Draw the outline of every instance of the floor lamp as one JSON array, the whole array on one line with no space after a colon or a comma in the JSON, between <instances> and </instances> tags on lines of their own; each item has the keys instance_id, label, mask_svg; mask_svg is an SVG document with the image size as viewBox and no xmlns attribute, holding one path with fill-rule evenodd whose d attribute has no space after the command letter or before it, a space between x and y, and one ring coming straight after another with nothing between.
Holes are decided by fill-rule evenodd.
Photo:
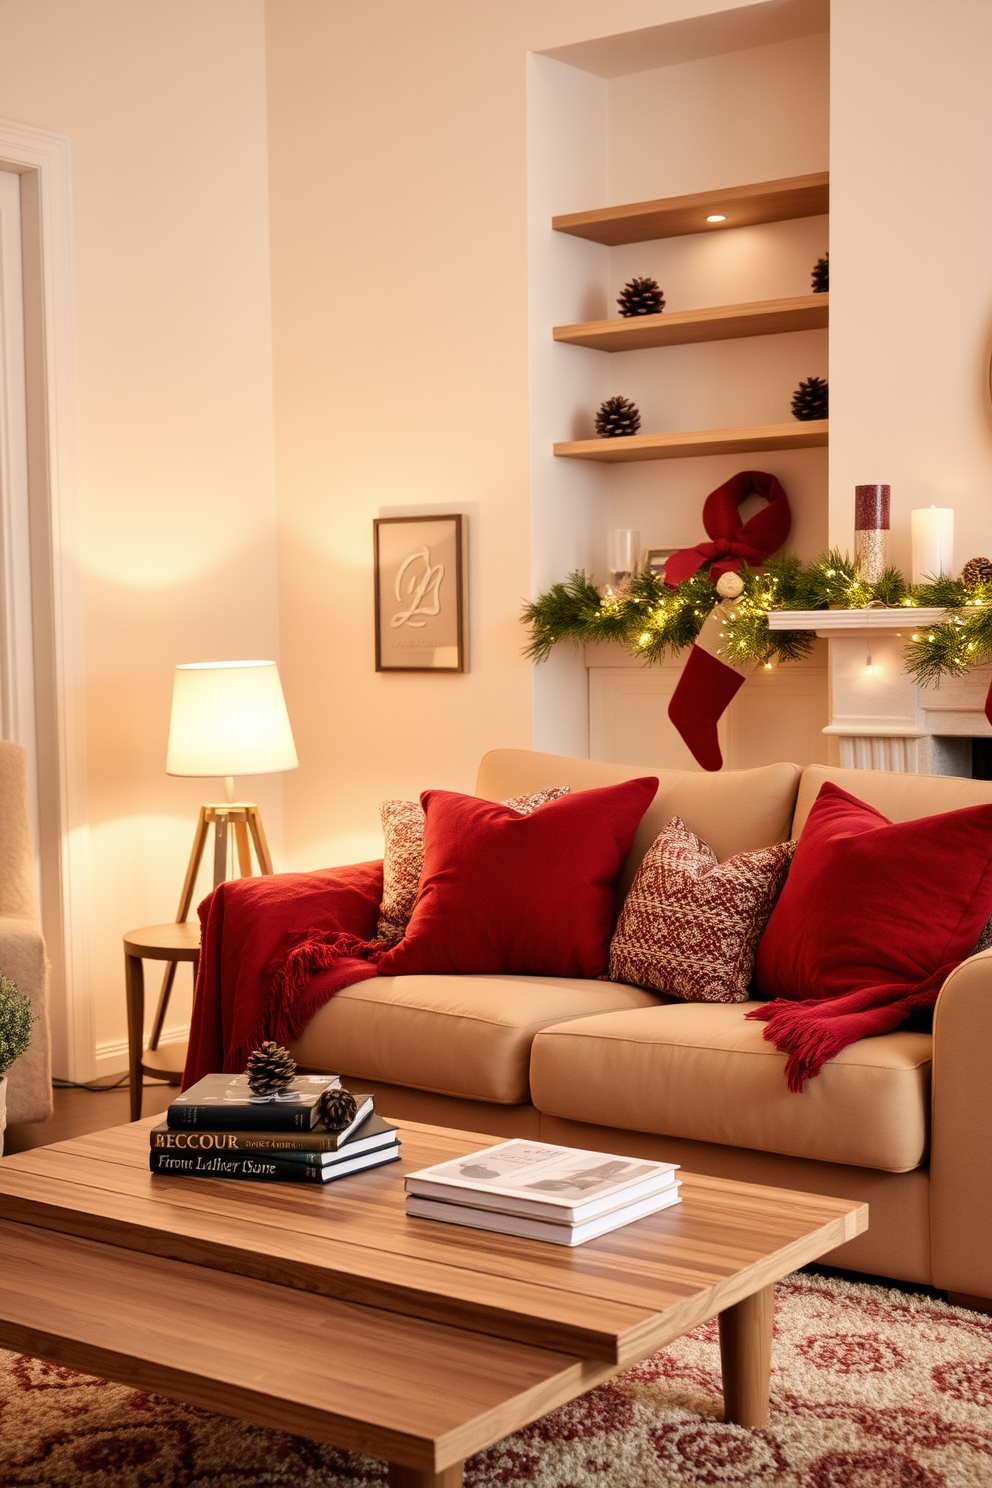
<instances>
[{"instance_id":1,"label":"floor lamp","mask_svg":"<svg viewBox=\"0 0 992 1488\"><path fill-rule=\"evenodd\" d=\"M185 664L176 667L165 772L175 776L225 777L225 801L201 804L194 840L176 916L177 924L187 920L211 826L213 830L213 888L228 878L229 846L233 835L240 877L252 876L252 845L261 875L271 874L273 870L258 805L234 800L234 776L280 772L297 767L298 757L275 661L232 661ZM150 1050L158 1045L178 963L170 962L165 973L149 1041Z\"/></svg>"}]
</instances>

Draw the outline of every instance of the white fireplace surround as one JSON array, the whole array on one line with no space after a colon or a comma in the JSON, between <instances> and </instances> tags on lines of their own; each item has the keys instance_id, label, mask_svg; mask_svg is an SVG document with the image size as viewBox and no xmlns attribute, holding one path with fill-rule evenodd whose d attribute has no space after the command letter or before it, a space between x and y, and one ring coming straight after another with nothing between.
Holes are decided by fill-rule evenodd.
<instances>
[{"instance_id":1,"label":"white fireplace surround","mask_svg":"<svg viewBox=\"0 0 992 1488\"><path fill-rule=\"evenodd\" d=\"M770 630L813 630L828 641L828 679L829 721L823 733L838 737L841 766L907 772L971 776L971 739L992 737L992 728L985 717L984 704L992 674L992 666L982 666L958 678L944 678L938 685L920 687L905 670L904 649L911 637L947 617L943 609L876 609L821 611L775 611L768 616Z\"/></svg>"}]
</instances>

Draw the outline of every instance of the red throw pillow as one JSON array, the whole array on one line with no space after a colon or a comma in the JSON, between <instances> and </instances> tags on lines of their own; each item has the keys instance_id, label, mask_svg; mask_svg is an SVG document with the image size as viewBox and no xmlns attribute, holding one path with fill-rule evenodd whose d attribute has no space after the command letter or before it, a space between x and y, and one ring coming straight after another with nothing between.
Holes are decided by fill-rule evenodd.
<instances>
[{"instance_id":1,"label":"red throw pillow","mask_svg":"<svg viewBox=\"0 0 992 1488\"><path fill-rule=\"evenodd\" d=\"M537 808L527 817L502 804L439 790L426 791L420 799L426 814L422 882L404 939L378 960L378 974L524 974L595 978L605 969L615 916L614 887L640 821L656 792L659 780L649 776L613 786L575 793Z\"/></svg>"},{"instance_id":2,"label":"red throw pillow","mask_svg":"<svg viewBox=\"0 0 992 1488\"><path fill-rule=\"evenodd\" d=\"M797 844L789 875L758 946L755 980L761 997L790 999L831 998L863 988L898 983L918 985L943 967L970 956L992 906L992 804L896 823L828 781L821 788Z\"/></svg>"},{"instance_id":3,"label":"red throw pillow","mask_svg":"<svg viewBox=\"0 0 992 1488\"><path fill-rule=\"evenodd\" d=\"M383 879L383 894L375 940L386 947L397 944L403 937L419 890L423 859L424 811L418 801L390 800L380 803L380 815L384 838ZM527 795L510 798L502 803L525 815L542 805L569 793L569 786L557 786Z\"/></svg>"}]
</instances>

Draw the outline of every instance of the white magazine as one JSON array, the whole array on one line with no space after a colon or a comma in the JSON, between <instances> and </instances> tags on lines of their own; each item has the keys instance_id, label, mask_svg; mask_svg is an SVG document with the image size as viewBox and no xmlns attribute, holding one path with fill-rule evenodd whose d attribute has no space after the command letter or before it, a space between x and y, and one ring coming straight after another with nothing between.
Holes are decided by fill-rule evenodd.
<instances>
[{"instance_id":1,"label":"white magazine","mask_svg":"<svg viewBox=\"0 0 992 1488\"><path fill-rule=\"evenodd\" d=\"M663 1190L637 1201L627 1204L580 1224L565 1224L518 1214L504 1213L458 1203L439 1201L412 1194L407 1196L406 1211L408 1215L568 1246L576 1246L681 1202L678 1182L674 1181Z\"/></svg>"},{"instance_id":2,"label":"white magazine","mask_svg":"<svg viewBox=\"0 0 992 1488\"><path fill-rule=\"evenodd\" d=\"M670 1187L677 1165L569 1148L556 1145L516 1139L417 1171L406 1178L407 1193L505 1213L526 1215L567 1224L581 1223Z\"/></svg>"}]
</instances>

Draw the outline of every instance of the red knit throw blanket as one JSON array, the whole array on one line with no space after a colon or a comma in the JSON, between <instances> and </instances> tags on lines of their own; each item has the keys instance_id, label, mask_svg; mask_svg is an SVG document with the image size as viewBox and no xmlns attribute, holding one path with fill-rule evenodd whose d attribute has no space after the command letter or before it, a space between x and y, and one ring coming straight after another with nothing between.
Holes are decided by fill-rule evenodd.
<instances>
[{"instance_id":1,"label":"red knit throw blanket","mask_svg":"<svg viewBox=\"0 0 992 1488\"><path fill-rule=\"evenodd\" d=\"M224 882L200 904L201 950L183 1088L211 1072L243 1072L250 1052L267 1038L286 1044L300 1034L319 1007L345 987L377 974L369 959L382 894L382 861L306 873L285 874Z\"/></svg>"},{"instance_id":2,"label":"red knit throw blanket","mask_svg":"<svg viewBox=\"0 0 992 1488\"><path fill-rule=\"evenodd\" d=\"M764 1038L788 1055L786 1074L789 1090L800 1093L808 1080L818 1075L825 1064L847 1046L863 1038L895 1031L912 1015L933 1008L942 985L958 962L950 962L918 985L892 984L867 987L837 997L794 1001L778 998L746 1013L747 1018L767 1022Z\"/></svg>"}]
</instances>

